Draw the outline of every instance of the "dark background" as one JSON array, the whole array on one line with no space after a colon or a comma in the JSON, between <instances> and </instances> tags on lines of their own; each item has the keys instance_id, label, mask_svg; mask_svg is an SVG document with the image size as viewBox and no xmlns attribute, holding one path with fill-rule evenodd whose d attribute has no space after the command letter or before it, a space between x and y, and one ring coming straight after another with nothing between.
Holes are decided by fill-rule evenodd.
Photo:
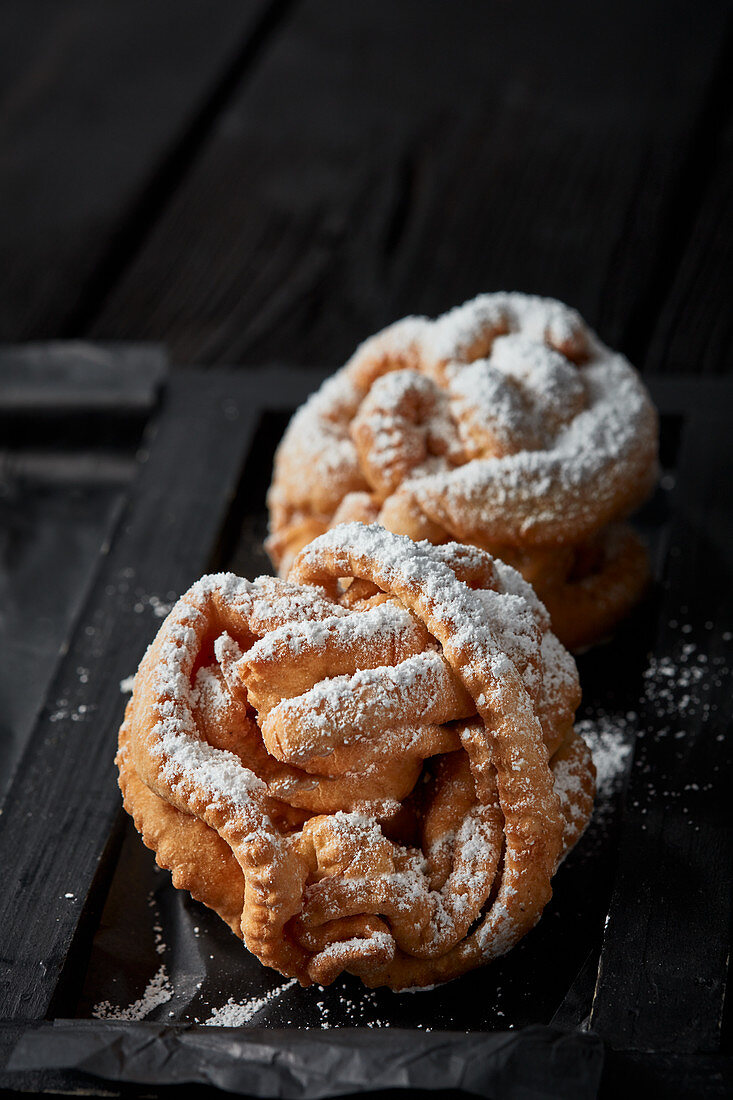
<instances>
[{"instance_id":1,"label":"dark background","mask_svg":"<svg viewBox=\"0 0 733 1100\"><path fill-rule=\"evenodd\" d=\"M717 373L729 369L733 320L728 302L733 264L730 4L719 1L619 0L615 3L452 0L68 0L3 0L0 18L0 339L11 341L74 336L165 340L177 363L340 365L358 340L406 312L436 313L484 290L515 289L557 296L575 305L606 339L646 371Z\"/></svg>"},{"instance_id":2,"label":"dark background","mask_svg":"<svg viewBox=\"0 0 733 1100\"><path fill-rule=\"evenodd\" d=\"M577 307L608 343L624 351L647 376L720 376L732 367L733 182L732 5L720 1L619 0L615 3L485 0L0 0L0 343L60 340L163 342L175 365L337 368L367 335L408 312L435 314L481 292L506 288L556 296ZM0 349L0 378L30 378L20 400L0 391L0 802L31 731L70 735L68 699L41 707L70 630L80 634L101 543L112 538L138 466L136 452L165 369L155 349L57 348ZM722 601L710 545L730 562L729 512L724 507L730 438L721 389L667 379L654 392L671 393L663 422L666 468L675 469L682 422L689 411L672 548L689 550L675 584L686 593L697 583L716 622ZM667 943L699 918L678 903L689 887L645 855L631 859L639 836L631 831L623 858L669 894L660 917L656 893L649 901L657 970L643 957L652 978L666 976L695 1042L680 1050L713 1051L666 961ZM707 908L705 935L681 955L688 989L728 937L727 881L716 896L703 875L694 903ZM667 1088L679 1078L679 1096L701 1095L721 1066L674 1062L676 1037L667 1029ZM234 427L214 428L209 408L209 455L236 471ZM701 717L688 728L700 775L709 776L716 747ZM129 542L168 579L172 568L141 519ZM729 847L699 836L689 865L727 865ZM69 380L78 401L86 385L97 403L72 416L52 406ZM85 662L73 690L120 705ZM128 404L120 409L94 386L97 365L101 379L126 378ZM276 433L271 423L266 446L256 446L256 482L263 498ZM189 392L186 423L165 428L175 442L206 418ZM189 382L177 371L162 404L170 422ZM645 945L615 934L630 981L642 971L625 952ZM721 782L699 814L720 815L729 787ZM247 376L257 393L296 372ZM658 800L667 835L689 824ZM166 469L183 515L193 495L171 472ZM147 640L159 622L148 604L136 631ZM259 499L253 539L259 549L265 512ZM712 960L717 998L722 1001L723 969ZM221 377L207 371L205 387L229 386ZM680 768L672 777L687 792L690 777ZM246 466L241 483L251 497L253 474ZM647 644L642 634L628 648L632 656ZM125 656L117 680L135 667ZM631 894L648 902L634 879Z\"/></svg>"}]
</instances>

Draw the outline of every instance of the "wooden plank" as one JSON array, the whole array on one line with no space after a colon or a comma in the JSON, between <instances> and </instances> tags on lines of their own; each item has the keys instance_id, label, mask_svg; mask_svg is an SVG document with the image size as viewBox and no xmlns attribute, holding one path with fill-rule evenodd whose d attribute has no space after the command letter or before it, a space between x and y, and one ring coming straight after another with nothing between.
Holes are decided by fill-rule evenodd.
<instances>
[{"instance_id":1,"label":"wooden plank","mask_svg":"<svg viewBox=\"0 0 733 1100\"><path fill-rule=\"evenodd\" d=\"M119 807L113 762L114 744L125 701L114 686L133 672L157 627L156 609L182 591L205 569L220 525L235 489L257 415L246 380L227 373L184 371L171 383L149 456L133 489L117 534L104 558L67 653L57 673L0 821L0 871L3 887L0 909L3 943L0 965L0 1017L36 1019L45 1016L70 950Z\"/></svg>"},{"instance_id":2,"label":"wooden plank","mask_svg":"<svg viewBox=\"0 0 733 1100\"><path fill-rule=\"evenodd\" d=\"M665 377L652 375L645 378L662 419L662 439L665 439L665 418L671 418L683 425L686 416L693 410L698 420L717 415L733 401L733 393L730 380L721 378L685 376ZM551 1021L554 1026L569 1027L588 1026L597 981L600 950L590 953ZM672 449L662 464L670 477L675 477L680 456ZM663 569L668 550L665 537L658 568ZM627 773L631 769L634 760L629 758Z\"/></svg>"},{"instance_id":3,"label":"wooden plank","mask_svg":"<svg viewBox=\"0 0 733 1100\"><path fill-rule=\"evenodd\" d=\"M722 1055L646 1054L606 1051L600 1097L658 1097L670 1100L727 1100L733 1095L733 1057Z\"/></svg>"},{"instance_id":4,"label":"wooden plank","mask_svg":"<svg viewBox=\"0 0 733 1100\"><path fill-rule=\"evenodd\" d=\"M63 646L83 604L102 546L119 516L123 495L130 477L121 482L108 476L84 483L75 469L65 483L49 485L38 473L22 466L9 469L0 451L0 638L0 804L5 796L44 699Z\"/></svg>"},{"instance_id":5,"label":"wooden plank","mask_svg":"<svg viewBox=\"0 0 733 1100\"><path fill-rule=\"evenodd\" d=\"M685 426L673 506L675 512L654 662L640 710L640 727L645 734L639 739L626 797L618 873L606 929L590 1025L614 1047L672 1053L713 1052L719 1048L729 949L732 895L733 837L730 796L733 762L729 740L732 650L733 593L730 548L733 543L733 510L728 473L733 466L733 440L729 428L733 394L730 389L715 413L693 410Z\"/></svg>"},{"instance_id":6,"label":"wooden plank","mask_svg":"<svg viewBox=\"0 0 733 1100\"><path fill-rule=\"evenodd\" d=\"M166 371L167 355L162 345L122 343L107 346L79 341L58 341L0 346L0 415L39 417L44 415L60 416L101 413L125 415L135 412L150 413Z\"/></svg>"},{"instance_id":7,"label":"wooden plank","mask_svg":"<svg viewBox=\"0 0 733 1100\"><path fill-rule=\"evenodd\" d=\"M700 417L720 415L720 410L726 408L731 400L731 380L723 377L702 377L694 375L674 376L649 374L645 376L645 381L660 415L686 416L692 413Z\"/></svg>"},{"instance_id":8,"label":"wooden plank","mask_svg":"<svg viewBox=\"0 0 733 1100\"><path fill-rule=\"evenodd\" d=\"M0 735L0 802L4 798L59 659L59 655L87 593L103 541L114 527L125 491L135 472L135 454L144 422L152 410L165 369L165 352L155 345L94 345L77 342L0 347L0 522ZM97 434L97 447L88 446L91 427Z\"/></svg>"},{"instance_id":9,"label":"wooden plank","mask_svg":"<svg viewBox=\"0 0 733 1100\"><path fill-rule=\"evenodd\" d=\"M333 373L331 369L320 367L310 367L306 369L278 364L265 367L252 367L246 372L253 402L270 411L293 412Z\"/></svg>"},{"instance_id":10,"label":"wooden plank","mask_svg":"<svg viewBox=\"0 0 733 1100\"><path fill-rule=\"evenodd\" d=\"M533 0L512 4L427 0L346 5L334 0L306 0L290 19L219 125L216 134L90 330L101 338L136 333L168 340L178 361L255 363L277 361L339 365L362 338L406 312L436 313L481 291L505 287L556 295L577 306L611 343L621 342L636 308L645 298L660 241L679 230L680 204L668 205L705 105L710 72L716 63L727 3L671 8L661 0L601 7L574 1L549 5Z\"/></svg>"},{"instance_id":11,"label":"wooden plank","mask_svg":"<svg viewBox=\"0 0 733 1100\"><path fill-rule=\"evenodd\" d=\"M730 373L733 342L733 312L729 307L729 292L733 282L733 110L729 110L727 123L720 132L709 165L697 166L705 182L689 237L683 239L680 257L670 270L670 283L651 337L648 359L651 369L667 372L690 372L710 374ZM727 87L720 95L718 109L731 100ZM726 78L730 80L733 58L729 56Z\"/></svg>"},{"instance_id":12,"label":"wooden plank","mask_svg":"<svg viewBox=\"0 0 733 1100\"><path fill-rule=\"evenodd\" d=\"M179 176L207 130L210 114L249 61L248 45L273 7L271 0L160 0L152 4L145 0L67 0L62 4L37 0L10 0L3 4L3 32L0 50L3 95L0 101L0 189L4 199L0 216L0 331L4 339L23 339L74 334L89 295L96 299L124 263Z\"/></svg>"}]
</instances>

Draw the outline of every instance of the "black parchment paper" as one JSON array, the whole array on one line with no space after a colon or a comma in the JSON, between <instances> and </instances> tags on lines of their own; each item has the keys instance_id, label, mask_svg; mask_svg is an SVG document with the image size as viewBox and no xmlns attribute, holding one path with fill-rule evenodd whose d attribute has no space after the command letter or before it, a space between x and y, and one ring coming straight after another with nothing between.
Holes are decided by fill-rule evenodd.
<instances>
[{"instance_id":1,"label":"black parchment paper","mask_svg":"<svg viewBox=\"0 0 733 1100\"><path fill-rule=\"evenodd\" d=\"M378 1032L361 1029L306 1033L235 1029L178 1028L146 1023L122 1024L93 1022L80 1028L78 1021L62 1021L25 1033L13 1051L8 1066L10 1073L48 1068L80 1071L109 1080L153 1085L194 1083L214 1086L236 1094L306 1100L394 1088L429 1090L458 1089L474 1095L505 1100L589 1100L597 1095L603 1061L603 1047L598 1037L538 1026L514 1033L500 1032L485 1035L419 1034L397 1030Z\"/></svg>"}]
</instances>

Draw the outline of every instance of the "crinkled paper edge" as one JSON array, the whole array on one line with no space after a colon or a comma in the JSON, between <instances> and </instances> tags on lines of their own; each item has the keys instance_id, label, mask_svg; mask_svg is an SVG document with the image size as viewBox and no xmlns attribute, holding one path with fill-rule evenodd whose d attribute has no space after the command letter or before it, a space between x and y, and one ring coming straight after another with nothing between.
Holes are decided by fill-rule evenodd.
<instances>
[{"instance_id":1,"label":"crinkled paper edge","mask_svg":"<svg viewBox=\"0 0 733 1100\"><path fill-rule=\"evenodd\" d=\"M486 1097L500 1095L505 1100L587 1100L597 1096L603 1065L603 1043L597 1035L537 1025L514 1031L486 1033L420 1032L397 1029L345 1029L324 1033L312 1031L227 1028L221 1036L201 1026L178 1027L149 1023L105 1023L98 1021L62 1020L26 1029L12 1050L6 1069L7 1075L43 1071L83 1072L110 1081L152 1085L191 1084L212 1085L235 1094L307 1100L393 1088L455 1089Z\"/></svg>"}]
</instances>

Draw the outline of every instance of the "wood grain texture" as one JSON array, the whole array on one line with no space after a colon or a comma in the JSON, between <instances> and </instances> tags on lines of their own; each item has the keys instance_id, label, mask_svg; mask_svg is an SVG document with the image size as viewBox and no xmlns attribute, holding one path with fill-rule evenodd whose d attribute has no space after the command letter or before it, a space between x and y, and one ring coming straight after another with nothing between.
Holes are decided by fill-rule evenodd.
<instances>
[{"instance_id":1,"label":"wood grain texture","mask_svg":"<svg viewBox=\"0 0 733 1100\"><path fill-rule=\"evenodd\" d=\"M125 486L109 476L85 484L76 470L66 481L49 485L46 479L16 470L8 471L9 464L0 450L0 653L0 804L2 802L45 697L62 648L86 594L103 540L110 534L119 512ZM52 576L52 583L42 581Z\"/></svg>"},{"instance_id":2,"label":"wood grain texture","mask_svg":"<svg viewBox=\"0 0 733 1100\"><path fill-rule=\"evenodd\" d=\"M108 552L103 557L86 605L52 685L0 820L0 871L3 883L0 907L3 946L0 962L0 1018L36 1019L45 1016L79 927L84 928L84 909L108 839L120 811L113 763L115 740L125 701L121 693L109 689L133 672L159 624L155 609L178 594L203 572L235 487L253 426L246 380L212 372L204 381L197 372L182 372L170 386L156 435L150 442L150 453Z\"/></svg>"},{"instance_id":3,"label":"wood grain texture","mask_svg":"<svg viewBox=\"0 0 733 1100\"><path fill-rule=\"evenodd\" d=\"M148 207L162 185L165 195L170 164L182 145L190 145L212 99L271 5L269 0L107 0L67 0L62 4L37 0L10 0L3 4L3 32L0 41L0 189L4 198L0 215L0 338L10 340L64 335L87 296L95 294L129 244L149 216Z\"/></svg>"},{"instance_id":4,"label":"wood grain texture","mask_svg":"<svg viewBox=\"0 0 733 1100\"><path fill-rule=\"evenodd\" d=\"M62 646L83 603L104 538L112 531L125 490L135 471L134 455L145 420L151 414L166 366L163 349L151 345L97 346L78 342L0 347L0 654L0 797L2 801L45 695ZM97 446L89 446L91 433Z\"/></svg>"},{"instance_id":5,"label":"wood grain texture","mask_svg":"<svg viewBox=\"0 0 733 1100\"><path fill-rule=\"evenodd\" d=\"M725 20L725 3L672 7L660 1L599 6L579 2L514 4L412 0L347 6L335 0L305 0L293 13L220 121L213 138L89 331L100 337L141 335L169 340L177 361L341 363L360 339L406 312L438 312L480 291L505 287L556 295L576 305L610 342L619 344L656 271L656 248L680 220L678 180L699 123Z\"/></svg>"},{"instance_id":6,"label":"wood grain texture","mask_svg":"<svg viewBox=\"0 0 733 1100\"><path fill-rule=\"evenodd\" d=\"M728 474L733 465L733 442L729 428L730 388L715 412L705 406L688 417L682 444L660 628L654 652L657 671L640 703L640 737L626 795L618 871L605 934L590 1026L615 1048L680 1054L719 1050L729 951L733 855L733 817L730 800L733 760L729 739L732 648L729 626L733 620L733 581L730 548L733 537L733 511Z\"/></svg>"},{"instance_id":7,"label":"wood grain texture","mask_svg":"<svg viewBox=\"0 0 733 1100\"><path fill-rule=\"evenodd\" d=\"M620 1097L657 1097L672 1100L728 1100L733 1093L733 1057L722 1055L715 1056L705 1055L621 1053L606 1049L599 1100L616 1100Z\"/></svg>"},{"instance_id":8,"label":"wood grain texture","mask_svg":"<svg viewBox=\"0 0 733 1100\"><path fill-rule=\"evenodd\" d=\"M661 308L652 335L648 357L650 368L667 373L720 374L733 372L733 312L730 307L730 295L733 284L733 109L731 109L726 124L718 135L710 161L697 166L703 182L694 220L679 259L672 268L669 289ZM718 110L731 99L728 92L718 103ZM733 61L729 56L727 74L729 80Z\"/></svg>"},{"instance_id":9,"label":"wood grain texture","mask_svg":"<svg viewBox=\"0 0 733 1100\"><path fill-rule=\"evenodd\" d=\"M166 370L167 357L163 346L128 343L105 346L83 342L60 341L44 343L0 346L0 416L18 416L55 418L68 415L117 413L121 415L150 412Z\"/></svg>"}]
</instances>

